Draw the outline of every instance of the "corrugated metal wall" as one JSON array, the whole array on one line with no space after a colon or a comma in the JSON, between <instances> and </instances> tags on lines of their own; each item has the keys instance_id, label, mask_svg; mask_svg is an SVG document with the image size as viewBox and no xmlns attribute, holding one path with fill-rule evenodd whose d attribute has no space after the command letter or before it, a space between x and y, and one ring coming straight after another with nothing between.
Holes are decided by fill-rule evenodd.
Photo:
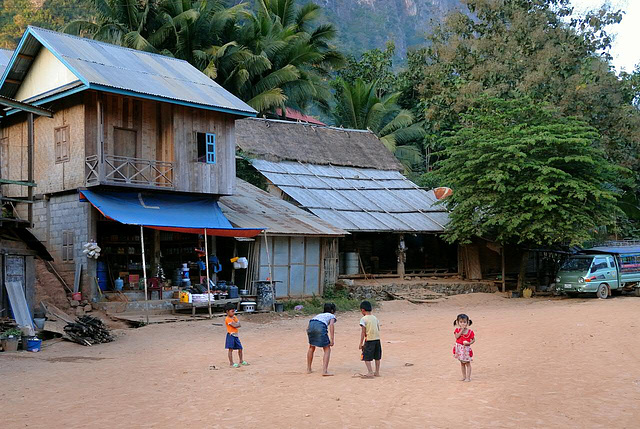
<instances>
[{"instance_id":1,"label":"corrugated metal wall","mask_svg":"<svg viewBox=\"0 0 640 429\"><path fill-rule=\"evenodd\" d=\"M317 237L306 237L268 236L269 253L272 263L271 269L272 273L272 279L276 281L276 297L299 297L317 295L322 293L321 283L322 275L321 268L322 264L321 257L321 251L322 239ZM265 244L264 237L260 237L259 279L263 280L269 277L269 261Z\"/></svg>"}]
</instances>

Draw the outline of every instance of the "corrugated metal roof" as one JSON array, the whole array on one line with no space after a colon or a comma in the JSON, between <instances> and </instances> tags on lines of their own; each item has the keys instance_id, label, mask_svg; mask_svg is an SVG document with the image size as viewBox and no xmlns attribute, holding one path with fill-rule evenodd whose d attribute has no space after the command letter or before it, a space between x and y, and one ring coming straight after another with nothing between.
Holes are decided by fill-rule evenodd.
<instances>
[{"instance_id":1,"label":"corrugated metal roof","mask_svg":"<svg viewBox=\"0 0 640 429\"><path fill-rule=\"evenodd\" d=\"M348 233L333 224L326 222L310 213L297 207L292 204L263 191L244 181L237 179L236 193L231 196L224 196L219 199L219 204L224 214L235 227L244 228L249 228L257 226L266 227L267 234L296 235L342 236Z\"/></svg>"},{"instance_id":2,"label":"corrugated metal roof","mask_svg":"<svg viewBox=\"0 0 640 429\"><path fill-rule=\"evenodd\" d=\"M75 74L89 88L111 92L137 95L143 98L159 99L180 104L194 105L246 116L252 116L256 114L255 110L185 61L161 55L148 53L79 37L30 26L19 44L18 51L28 57L16 57L10 65L10 69L3 80L0 94L10 97L14 96L20 84L4 82L7 77L15 81L22 81L33 60L43 45L48 49Z\"/></svg>"},{"instance_id":3,"label":"corrugated metal roof","mask_svg":"<svg viewBox=\"0 0 640 429\"><path fill-rule=\"evenodd\" d=\"M3 73L10 60L12 55L13 55L13 51L12 50L4 49L0 49L0 75Z\"/></svg>"},{"instance_id":4,"label":"corrugated metal roof","mask_svg":"<svg viewBox=\"0 0 640 429\"><path fill-rule=\"evenodd\" d=\"M423 190L396 171L323 165L317 165L286 161L276 162L256 159L251 162L267 179L302 206L334 226L350 231L405 232L442 232L449 220L447 211L443 206L438 204L434 192Z\"/></svg>"}]
</instances>

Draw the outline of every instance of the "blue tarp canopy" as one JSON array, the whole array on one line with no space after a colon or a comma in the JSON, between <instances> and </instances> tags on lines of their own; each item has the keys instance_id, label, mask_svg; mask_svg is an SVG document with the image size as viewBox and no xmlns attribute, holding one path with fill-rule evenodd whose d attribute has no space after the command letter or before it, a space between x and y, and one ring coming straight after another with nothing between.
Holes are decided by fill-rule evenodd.
<instances>
[{"instance_id":1,"label":"blue tarp canopy","mask_svg":"<svg viewBox=\"0 0 640 429\"><path fill-rule=\"evenodd\" d=\"M155 229L196 234L204 234L205 228L208 235L235 237L252 237L261 233L264 228L234 228L222 212L215 199L211 197L179 195L164 193L119 192L81 190L80 195L81 200L87 200L106 217L124 224L139 225Z\"/></svg>"},{"instance_id":2,"label":"blue tarp canopy","mask_svg":"<svg viewBox=\"0 0 640 429\"><path fill-rule=\"evenodd\" d=\"M640 254L640 246L609 246L595 247L588 249L584 249L582 253L597 253L620 254Z\"/></svg>"}]
</instances>

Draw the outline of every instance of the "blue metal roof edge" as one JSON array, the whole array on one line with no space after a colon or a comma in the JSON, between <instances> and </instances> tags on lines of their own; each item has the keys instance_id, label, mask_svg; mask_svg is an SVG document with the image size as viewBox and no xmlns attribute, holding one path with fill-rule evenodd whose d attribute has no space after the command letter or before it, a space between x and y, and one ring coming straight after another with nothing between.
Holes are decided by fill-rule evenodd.
<instances>
[{"instance_id":1,"label":"blue metal roof edge","mask_svg":"<svg viewBox=\"0 0 640 429\"><path fill-rule=\"evenodd\" d=\"M94 89L119 94L135 96L140 98L166 102L181 105L208 110L217 111L247 117L257 117L257 112L251 112L209 105L204 105L196 103L151 95L128 90L124 90L103 85L96 84L92 84L76 70L47 42L37 33L38 27L28 26L5 69L0 82L0 91L4 85L6 78L29 35L33 36L40 44L48 50L86 86L80 90L87 89ZM56 96L46 98L33 105L38 105L48 101L52 101L72 94L79 91L68 92L61 93Z\"/></svg>"},{"instance_id":2,"label":"blue metal roof edge","mask_svg":"<svg viewBox=\"0 0 640 429\"><path fill-rule=\"evenodd\" d=\"M251 117L257 116L257 112L250 112L209 105L205 105L186 101L146 94L129 90L125 90L104 85L96 84L90 84L88 89L91 89L123 95L128 95L151 100L164 102L202 109L222 112L240 116Z\"/></svg>"},{"instance_id":3,"label":"blue metal roof edge","mask_svg":"<svg viewBox=\"0 0 640 429\"><path fill-rule=\"evenodd\" d=\"M0 80L0 90L2 89L9 72L13 66L19 53L20 53L29 35L33 36L38 42L48 50L72 72L81 82L87 86L89 86L89 82L72 67L68 63L64 58L39 36L32 26L28 26L13 54Z\"/></svg>"},{"instance_id":4,"label":"blue metal roof edge","mask_svg":"<svg viewBox=\"0 0 640 429\"><path fill-rule=\"evenodd\" d=\"M67 90L36 101L30 104L37 106L69 96L82 91L89 89L87 86L83 85L78 87ZM16 109L12 109L14 110L7 111L6 114L7 116L16 113L20 111Z\"/></svg>"}]
</instances>

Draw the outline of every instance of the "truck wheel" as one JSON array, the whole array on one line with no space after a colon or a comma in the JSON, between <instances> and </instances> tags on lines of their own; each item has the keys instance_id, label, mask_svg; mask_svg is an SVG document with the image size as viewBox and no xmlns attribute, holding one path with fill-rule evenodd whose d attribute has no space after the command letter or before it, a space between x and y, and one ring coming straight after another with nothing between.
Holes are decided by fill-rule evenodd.
<instances>
[{"instance_id":1,"label":"truck wheel","mask_svg":"<svg viewBox=\"0 0 640 429\"><path fill-rule=\"evenodd\" d=\"M608 285L604 284L600 284L596 292L596 296L601 299L607 299L609 295L609 292Z\"/></svg>"},{"instance_id":2,"label":"truck wheel","mask_svg":"<svg viewBox=\"0 0 640 429\"><path fill-rule=\"evenodd\" d=\"M640 297L640 287L635 287L633 291L634 296L639 297Z\"/></svg>"}]
</instances>

